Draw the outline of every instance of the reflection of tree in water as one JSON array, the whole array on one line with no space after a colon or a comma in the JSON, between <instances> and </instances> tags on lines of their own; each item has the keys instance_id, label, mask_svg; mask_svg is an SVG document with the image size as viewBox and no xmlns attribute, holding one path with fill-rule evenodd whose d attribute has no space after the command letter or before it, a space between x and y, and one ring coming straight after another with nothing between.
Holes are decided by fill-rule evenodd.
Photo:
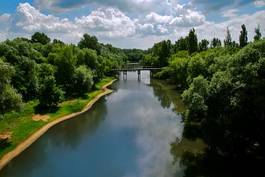
<instances>
[{"instance_id":1,"label":"reflection of tree in water","mask_svg":"<svg viewBox=\"0 0 265 177\"><path fill-rule=\"evenodd\" d=\"M264 177L265 175L264 171L264 167L260 165L265 163L263 162L249 159L240 160L236 160L231 158L226 158L219 156L215 155L217 154L209 151L204 152L206 153L200 154L195 154L190 152L186 152L182 154L181 161L180 163L185 167L184 173L184 177L253 177Z\"/></svg>"},{"instance_id":2,"label":"reflection of tree in water","mask_svg":"<svg viewBox=\"0 0 265 177\"><path fill-rule=\"evenodd\" d=\"M39 167L45 164L46 157L50 157L50 151L48 150L50 146L65 146L63 147L58 147L63 150L64 148L69 147L73 148L79 145L82 139L82 137L95 131L99 124L105 116L107 112L105 101L105 99L97 102L95 106L89 111L81 115L77 118L72 119L62 123L56 126L50 130L40 139L27 149L21 154L13 160L12 160L10 164L5 167L0 173L0 177L23 177L33 176L36 172L33 170L41 168ZM46 175L44 174L38 174L41 175Z\"/></svg>"},{"instance_id":3,"label":"reflection of tree in water","mask_svg":"<svg viewBox=\"0 0 265 177\"><path fill-rule=\"evenodd\" d=\"M51 131L49 133L51 138L50 139L50 143L57 146L61 146L74 148L79 145L81 140L82 140L82 137L93 133L91 132L95 131L102 120L105 116L107 112L107 110L105 102L105 98L102 99L104 100L101 100L96 103L95 104L92 109L79 116L78 117L65 122L57 126Z\"/></svg>"},{"instance_id":4,"label":"reflection of tree in water","mask_svg":"<svg viewBox=\"0 0 265 177\"><path fill-rule=\"evenodd\" d=\"M174 86L170 85L167 84L161 81L155 80L151 80L150 83L151 81L150 85L152 86L154 94L157 97L163 108L170 108L170 107L172 103L174 107L174 111L178 112L179 113L183 112L185 109L184 105L179 94L176 91Z\"/></svg>"}]
</instances>

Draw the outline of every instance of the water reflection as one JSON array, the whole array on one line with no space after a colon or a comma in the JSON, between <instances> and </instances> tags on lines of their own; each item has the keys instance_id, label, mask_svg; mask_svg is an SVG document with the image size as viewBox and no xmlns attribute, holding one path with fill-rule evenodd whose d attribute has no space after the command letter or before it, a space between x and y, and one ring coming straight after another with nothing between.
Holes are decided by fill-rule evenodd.
<instances>
[{"instance_id":1,"label":"water reflection","mask_svg":"<svg viewBox=\"0 0 265 177\"><path fill-rule=\"evenodd\" d=\"M183 123L180 115L173 111L182 109L182 104L178 104L178 99L169 95L175 93L172 89L168 89L157 81L150 81L149 72L142 72L140 81L137 80L137 73L128 73L126 81L122 79L112 86L116 91L112 94L108 96L96 103L92 110L71 120L64 122L53 128L17 158L12 161L4 170L0 172L0 177L83 177L87 176L96 177L172 177L177 174L182 177L183 170L182 167L173 164L173 158L170 152L170 145L177 137L181 139L183 128Z\"/></svg>"}]
</instances>

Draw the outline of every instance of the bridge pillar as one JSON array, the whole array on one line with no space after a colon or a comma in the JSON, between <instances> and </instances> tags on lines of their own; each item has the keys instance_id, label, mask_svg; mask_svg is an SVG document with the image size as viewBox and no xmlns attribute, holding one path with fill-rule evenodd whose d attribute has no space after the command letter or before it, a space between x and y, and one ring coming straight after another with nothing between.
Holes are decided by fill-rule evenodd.
<instances>
[{"instance_id":1,"label":"bridge pillar","mask_svg":"<svg viewBox=\"0 0 265 177\"><path fill-rule=\"evenodd\" d=\"M123 78L124 80L127 79L127 71L123 71Z\"/></svg>"}]
</instances>

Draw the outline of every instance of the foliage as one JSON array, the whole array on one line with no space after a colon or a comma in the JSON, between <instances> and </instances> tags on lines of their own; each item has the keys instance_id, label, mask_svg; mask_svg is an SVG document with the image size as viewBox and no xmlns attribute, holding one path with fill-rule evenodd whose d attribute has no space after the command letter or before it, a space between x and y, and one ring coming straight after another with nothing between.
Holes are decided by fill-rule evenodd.
<instances>
[{"instance_id":1,"label":"foliage","mask_svg":"<svg viewBox=\"0 0 265 177\"><path fill-rule=\"evenodd\" d=\"M82 96L86 93L90 91L91 91L93 84L93 75L91 71L86 66L82 65L77 68L76 68L74 76L74 83L77 95Z\"/></svg>"},{"instance_id":2,"label":"foliage","mask_svg":"<svg viewBox=\"0 0 265 177\"><path fill-rule=\"evenodd\" d=\"M91 36L87 34L84 34L82 39L81 40L78 44L78 45L81 49L86 48L94 50L98 52L99 54L100 50L100 47L98 41L98 40L95 36Z\"/></svg>"},{"instance_id":3,"label":"foliage","mask_svg":"<svg viewBox=\"0 0 265 177\"><path fill-rule=\"evenodd\" d=\"M203 40L199 42L199 46L197 47L199 47L199 51L206 51L208 49L209 41L205 39L203 39Z\"/></svg>"},{"instance_id":4,"label":"foliage","mask_svg":"<svg viewBox=\"0 0 265 177\"><path fill-rule=\"evenodd\" d=\"M227 48L227 46L231 46L232 44L232 37L229 29L227 26L227 33L226 37L224 41L224 44Z\"/></svg>"},{"instance_id":5,"label":"foliage","mask_svg":"<svg viewBox=\"0 0 265 177\"><path fill-rule=\"evenodd\" d=\"M240 45L241 48L247 45L248 43L247 31L245 25L244 24L241 26L242 30L241 29L239 39Z\"/></svg>"},{"instance_id":6,"label":"foliage","mask_svg":"<svg viewBox=\"0 0 265 177\"><path fill-rule=\"evenodd\" d=\"M143 60L145 51L144 51L140 49L123 49L124 54L127 56L127 61L132 62L141 62L139 61Z\"/></svg>"},{"instance_id":7,"label":"foliage","mask_svg":"<svg viewBox=\"0 0 265 177\"><path fill-rule=\"evenodd\" d=\"M211 43L211 48L221 47L222 44L220 39L217 38L213 38L212 42Z\"/></svg>"},{"instance_id":8,"label":"foliage","mask_svg":"<svg viewBox=\"0 0 265 177\"><path fill-rule=\"evenodd\" d=\"M169 58L172 52L172 48L171 41L169 40L165 41L165 40L155 44L154 45L153 47L148 54L146 54L141 62L144 66L161 67L167 66L169 62Z\"/></svg>"},{"instance_id":9,"label":"foliage","mask_svg":"<svg viewBox=\"0 0 265 177\"><path fill-rule=\"evenodd\" d=\"M80 96L85 94L94 88L94 83L99 81L106 76L111 76L115 74L114 69L120 68L127 58L123 51L108 44L106 45L99 43L96 37L85 34L79 43L79 46L66 44L55 38L51 44L50 39L45 33L36 32L32 36L31 40L24 38L17 38L0 43L1 71L0 81L1 93L1 114L10 111L15 110L20 107L22 101L27 102L37 99L40 101L40 106L47 107L56 107L62 98L66 99L70 97ZM17 104L12 103L17 100Z\"/></svg>"},{"instance_id":10,"label":"foliage","mask_svg":"<svg viewBox=\"0 0 265 177\"><path fill-rule=\"evenodd\" d=\"M190 31L188 37L188 50L190 54L191 54L197 51L198 49L198 41L196 33L194 28L191 30Z\"/></svg>"},{"instance_id":11,"label":"foliage","mask_svg":"<svg viewBox=\"0 0 265 177\"><path fill-rule=\"evenodd\" d=\"M39 97L39 104L41 108L50 108L57 107L58 103L63 100L63 94L64 94L62 90L57 86L56 87L55 78L52 76L49 76L45 77L42 84L40 88Z\"/></svg>"},{"instance_id":12,"label":"foliage","mask_svg":"<svg viewBox=\"0 0 265 177\"><path fill-rule=\"evenodd\" d=\"M49 43L50 42L50 38L45 34L43 33L37 32L33 34L31 38L31 41L35 43L40 43L44 45Z\"/></svg>"},{"instance_id":13,"label":"foliage","mask_svg":"<svg viewBox=\"0 0 265 177\"><path fill-rule=\"evenodd\" d=\"M10 84L10 80L14 73L14 71L13 67L9 65L10 64L3 62L0 58L0 115L5 113L6 112L13 110L19 109L21 106L22 100L21 95L17 93L17 92Z\"/></svg>"},{"instance_id":14,"label":"foliage","mask_svg":"<svg viewBox=\"0 0 265 177\"><path fill-rule=\"evenodd\" d=\"M262 36L260 30L260 24L256 29L255 27L255 32L254 41L256 41L260 40Z\"/></svg>"}]
</instances>

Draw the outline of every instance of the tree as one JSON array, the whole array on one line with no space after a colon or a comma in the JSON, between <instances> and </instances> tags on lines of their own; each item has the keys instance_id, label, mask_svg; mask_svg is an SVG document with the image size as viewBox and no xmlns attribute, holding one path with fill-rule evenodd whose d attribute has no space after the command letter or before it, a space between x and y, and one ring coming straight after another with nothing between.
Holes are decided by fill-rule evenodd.
<instances>
[{"instance_id":1,"label":"tree","mask_svg":"<svg viewBox=\"0 0 265 177\"><path fill-rule=\"evenodd\" d=\"M239 38L240 46L242 48L248 44L248 42L247 31L245 26L244 23L241 27L242 31L241 29Z\"/></svg>"},{"instance_id":2,"label":"tree","mask_svg":"<svg viewBox=\"0 0 265 177\"><path fill-rule=\"evenodd\" d=\"M200 42L199 43L199 51L206 51L208 49L209 41L205 39L204 39Z\"/></svg>"},{"instance_id":3,"label":"tree","mask_svg":"<svg viewBox=\"0 0 265 177\"><path fill-rule=\"evenodd\" d=\"M169 40L165 40L155 44L151 50L152 50L152 58L154 59L151 66L159 67L163 67L168 65L168 60L171 53L171 49L172 49L171 45L171 41Z\"/></svg>"},{"instance_id":4,"label":"tree","mask_svg":"<svg viewBox=\"0 0 265 177\"><path fill-rule=\"evenodd\" d=\"M40 88L39 99L39 105L44 108L50 108L57 107L58 103L63 100L63 96L64 92L57 86L56 87L56 82L54 77L52 76L49 76L45 77L42 84Z\"/></svg>"},{"instance_id":5,"label":"tree","mask_svg":"<svg viewBox=\"0 0 265 177\"><path fill-rule=\"evenodd\" d=\"M49 43L50 42L50 38L45 34L43 33L37 32L33 34L31 38L31 41L34 43L40 43L44 45Z\"/></svg>"},{"instance_id":6,"label":"tree","mask_svg":"<svg viewBox=\"0 0 265 177\"><path fill-rule=\"evenodd\" d=\"M260 40L262 36L260 30L260 26L259 24L257 28L255 28L255 33L256 33L254 37L254 41L256 41Z\"/></svg>"},{"instance_id":7,"label":"tree","mask_svg":"<svg viewBox=\"0 0 265 177\"><path fill-rule=\"evenodd\" d=\"M16 72L12 79L12 85L17 89L20 94L22 94L24 100L27 101L34 99L35 99L38 93L39 86L38 85L38 77L37 71L38 73L37 66L37 65L35 61L23 56L19 58L21 59L20 60L15 66L15 70Z\"/></svg>"},{"instance_id":8,"label":"tree","mask_svg":"<svg viewBox=\"0 0 265 177\"><path fill-rule=\"evenodd\" d=\"M17 91L10 85L12 76L15 74L14 68L7 63L3 62L1 58L0 59L0 114L4 114L4 113L9 111L18 109L20 108L22 103L22 99L21 95L17 93Z\"/></svg>"},{"instance_id":9,"label":"tree","mask_svg":"<svg viewBox=\"0 0 265 177\"><path fill-rule=\"evenodd\" d=\"M88 69L85 65L81 65L75 70L75 74L74 79L75 80L74 84L76 92L76 95L81 96L88 92L92 89L93 83L93 76L92 71Z\"/></svg>"},{"instance_id":10,"label":"tree","mask_svg":"<svg viewBox=\"0 0 265 177\"><path fill-rule=\"evenodd\" d=\"M191 54L197 51L198 49L198 41L197 36L195 32L195 31L194 27L192 30L190 30L188 37L188 50L190 54Z\"/></svg>"},{"instance_id":11,"label":"tree","mask_svg":"<svg viewBox=\"0 0 265 177\"><path fill-rule=\"evenodd\" d=\"M227 46L231 46L232 44L232 39L230 31L228 27L227 28L227 33L225 41L224 39L224 44L227 48Z\"/></svg>"},{"instance_id":12,"label":"tree","mask_svg":"<svg viewBox=\"0 0 265 177\"><path fill-rule=\"evenodd\" d=\"M176 42L174 48L175 46L175 52L178 51L184 50L188 50L188 37L183 38L182 36L181 38L179 38Z\"/></svg>"},{"instance_id":13,"label":"tree","mask_svg":"<svg viewBox=\"0 0 265 177\"><path fill-rule=\"evenodd\" d=\"M60 49L60 50L55 53L55 65L57 68L55 75L57 83L57 84L61 86L65 92L67 96L71 96L75 89L74 88L74 73L77 60L76 56L74 55L74 51L73 46L65 46L61 48Z\"/></svg>"},{"instance_id":14,"label":"tree","mask_svg":"<svg viewBox=\"0 0 265 177\"><path fill-rule=\"evenodd\" d=\"M91 36L87 34L84 34L82 39L81 40L78 44L78 45L81 49L86 48L96 50L99 55L100 52L100 47L98 43L98 39L94 36Z\"/></svg>"},{"instance_id":15,"label":"tree","mask_svg":"<svg viewBox=\"0 0 265 177\"><path fill-rule=\"evenodd\" d=\"M217 38L213 38L212 42L211 43L211 48L221 47L222 45L221 40Z\"/></svg>"}]
</instances>

